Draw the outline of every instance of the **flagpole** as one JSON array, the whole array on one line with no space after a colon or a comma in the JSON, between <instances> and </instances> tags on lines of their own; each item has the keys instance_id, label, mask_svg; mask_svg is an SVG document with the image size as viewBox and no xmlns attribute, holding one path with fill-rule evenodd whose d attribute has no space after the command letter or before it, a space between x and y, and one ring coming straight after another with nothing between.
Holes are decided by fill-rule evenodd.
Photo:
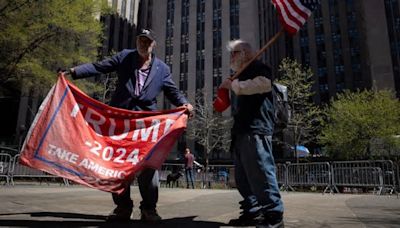
<instances>
[{"instance_id":1,"label":"flagpole","mask_svg":"<svg viewBox=\"0 0 400 228\"><path fill-rule=\"evenodd\" d=\"M266 50L285 32L284 27L282 27L280 31L273 36L268 42L268 43L261 48L257 53L236 72L233 76L228 78L229 80L233 81L256 59ZM216 99L214 100L213 105L214 109L218 112L222 112L227 109L230 105L229 90L225 88L218 88L217 95Z\"/></svg>"},{"instance_id":2,"label":"flagpole","mask_svg":"<svg viewBox=\"0 0 400 228\"><path fill-rule=\"evenodd\" d=\"M262 47L255 55L254 57L247 62L231 77L229 79L233 81L235 79L254 61L256 59L273 44L284 32L285 31L283 25L281 29L281 30L272 37L267 43L267 44Z\"/></svg>"}]
</instances>

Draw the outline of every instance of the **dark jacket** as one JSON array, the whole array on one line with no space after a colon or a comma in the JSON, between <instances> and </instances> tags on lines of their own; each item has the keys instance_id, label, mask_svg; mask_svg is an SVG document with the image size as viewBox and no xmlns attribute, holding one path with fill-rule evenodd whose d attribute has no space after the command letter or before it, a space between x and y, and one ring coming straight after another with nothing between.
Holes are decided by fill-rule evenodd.
<instances>
[{"instance_id":1,"label":"dark jacket","mask_svg":"<svg viewBox=\"0 0 400 228\"><path fill-rule=\"evenodd\" d=\"M75 72L74 79L76 79L94 76L104 73L116 72L118 76L117 86L110 102L110 106L132 110L157 110L157 96L163 91L166 97L176 106L180 106L187 103L186 99L183 95L177 88L171 77L170 69L166 64L153 55L150 72L139 96L134 95L136 81L135 72L140 68L139 63L139 55L137 51L125 49L114 56L96 63L89 63L78 66L74 68Z\"/></svg>"},{"instance_id":2,"label":"dark jacket","mask_svg":"<svg viewBox=\"0 0 400 228\"><path fill-rule=\"evenodd\" d=\"M232 96L232 109L234 120L233 130L232 133L236 135L238 134L247 133L267 135L272 135L274 126L274 111L272 93L268 91L268 93L249 95ZM272 73L269 67L259 61L254 61L242 72L238 78L239 81L244 81L249 79L253 79L258 76L263 76L273 81Z\"/></svg>"},{"instance_id":3,"label":"dark jacket","mask_svg":"<svg viewBox=\"0 0 400 228\"><path fill-rule=\"evenodd\" d=\"M191 152L190 154L185 154L184 158L185 164L185 169L192 169L193 167L194 160L194 156Z\"/></svg>"}]
</instances>

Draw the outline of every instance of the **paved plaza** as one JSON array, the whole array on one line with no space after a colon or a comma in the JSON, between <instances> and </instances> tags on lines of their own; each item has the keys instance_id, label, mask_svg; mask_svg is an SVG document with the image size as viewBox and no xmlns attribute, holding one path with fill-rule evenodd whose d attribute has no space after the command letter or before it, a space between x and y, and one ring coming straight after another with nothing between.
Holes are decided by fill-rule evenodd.
<instances>
[{"instance_id":1,"label":"paved plaza","mask_svg":"<svg viewBox=\"0 0 400 228\"><path fill-rule=\"evenodd\" d=\"M0 227L135 227L230 227L226 224L232 218L236 218L239 214L239 204L240 196L236 190L217 190L169 188L161 188L158 206L158 210L163 219L160 223L150 224L139 221L139 212L138 207L140 200L137 187L132 187L132 195L135 205L132 221L124 223L107 223L105 219L107 214L113 209L113 205L110 194L89 188L78 186L65 187L56 185L27 185L5 186L0 186ZM400 227L400 199L395 196L358 195L354 194L330 194L312 193L284 192L282 194L285 207L285 227L349 227L353 228L362 227Z\"/></svg>"}]
</instances>

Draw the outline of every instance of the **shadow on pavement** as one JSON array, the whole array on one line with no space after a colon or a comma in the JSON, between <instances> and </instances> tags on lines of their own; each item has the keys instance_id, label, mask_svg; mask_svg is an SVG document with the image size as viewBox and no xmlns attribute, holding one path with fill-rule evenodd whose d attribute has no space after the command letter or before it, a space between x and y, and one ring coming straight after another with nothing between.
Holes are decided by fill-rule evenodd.
<instances>
[{"instance_id":1,"label":"shadow on pavement","mask_svg":"<svg viewBox=\"0 0 400 228\"><path fill-rule=\"evenodd\" d=\"M133 227L137 228L146 227L184 227L199 227L211 228L225 226L227 225L223 223L204 221L194 221L195 216L183 217L179 218L165 219L159 222L143 222L139 220L132 220L125 222L105 222L106 216L63 212L28 212L26 213L14 213L0 214L0 226L17 227L89 227L87 226L94 227ZM14 219L2 219L1 216L20 215L24 214L33 217L48 217L46 220ZM51 217L66 219L75 219L73 220L51 220ZM83 221L77 221L77 219L83 219Z\"/></svg>"},{"instance_id":2,"label":"shadow on pavement","mask_svg":"<svg viewBox=\"0 0 400 228\"><path fill-rule=\"evenodd\" d=\"M358 219L368 227L399 227L399 218L395 218L379 217L379 215L371 217L358 217Z\"/></svg>"}]
</instances>

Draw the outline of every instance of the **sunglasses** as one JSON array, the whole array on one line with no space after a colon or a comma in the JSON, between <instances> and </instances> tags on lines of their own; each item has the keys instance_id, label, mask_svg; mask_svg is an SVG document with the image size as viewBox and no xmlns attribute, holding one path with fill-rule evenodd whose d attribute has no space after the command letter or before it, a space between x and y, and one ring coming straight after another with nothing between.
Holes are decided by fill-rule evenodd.
<instances>
[{"instance_id":1,"label":"sunglasses","mask_svg":"<svg viewBox=\"0 0 400 228\"><path fill-rule=\"evenodd\" d=\"M235 54L242 52L240 51L231 51L230 54L232 56L237 55Z\"/></svg>"},{"instance_id":2,"label":"sunglasses","mask_svg":"<svg viewBox=\"0 0 400 228\"><path fill-rule=\"evenodd\" d=\"M147 45L149 45L154 41L146 37L138 37L137 39L139 43L146 44Z\"/></svg>"}]
</instances>

